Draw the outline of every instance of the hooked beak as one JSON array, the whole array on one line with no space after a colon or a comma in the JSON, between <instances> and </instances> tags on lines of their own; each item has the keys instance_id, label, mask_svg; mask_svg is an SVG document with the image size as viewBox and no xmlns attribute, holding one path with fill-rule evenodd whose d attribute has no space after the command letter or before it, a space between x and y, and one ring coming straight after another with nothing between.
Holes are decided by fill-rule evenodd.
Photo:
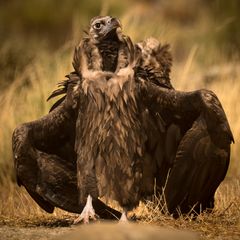
<instances>
[{"instance_id":1,"label":"hooked beak","mask_svg":"<svg viewBox=\"0 0 240 240\"><path fill-rule=\"evenodd\" d=\"M118 28L122 28L120 21L116 18L111 18L111 28L114 29Z\"/></svg>"}]
</instances>

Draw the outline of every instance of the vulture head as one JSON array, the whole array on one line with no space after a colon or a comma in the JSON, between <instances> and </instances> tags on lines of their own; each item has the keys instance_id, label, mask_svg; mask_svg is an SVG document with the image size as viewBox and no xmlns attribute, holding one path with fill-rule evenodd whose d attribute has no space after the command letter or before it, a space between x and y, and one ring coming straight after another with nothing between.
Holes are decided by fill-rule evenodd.
<instances>
[{"instance_id":1,"label":"vulture head","mask_svg":"<svg viewBox=\"0 0 240 240\"><path fill-rule=\"evenodd\" d=\"M109 16L97 16L92 19L90 23L90 27L89 34L92 39L98 42L106 39L113 40L120 38L121 32L121 25L120 21L116 18Z\"/></svg>"}]
</instances>

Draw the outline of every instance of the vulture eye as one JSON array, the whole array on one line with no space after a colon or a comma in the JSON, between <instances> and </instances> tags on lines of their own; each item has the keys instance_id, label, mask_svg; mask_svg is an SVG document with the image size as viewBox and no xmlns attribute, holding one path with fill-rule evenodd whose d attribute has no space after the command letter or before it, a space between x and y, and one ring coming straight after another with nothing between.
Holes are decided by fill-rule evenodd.
<instances>
[{"instance_id":1,"label":"vulture eye","mask_svg":"<svg viewBox=\"0 0 240 240\"><path fill-rule=\"evenodd\" d=\"M101 23L96 23L94 26L95 29L100 29L101 25Z\"/></svg>"}]
</instances>

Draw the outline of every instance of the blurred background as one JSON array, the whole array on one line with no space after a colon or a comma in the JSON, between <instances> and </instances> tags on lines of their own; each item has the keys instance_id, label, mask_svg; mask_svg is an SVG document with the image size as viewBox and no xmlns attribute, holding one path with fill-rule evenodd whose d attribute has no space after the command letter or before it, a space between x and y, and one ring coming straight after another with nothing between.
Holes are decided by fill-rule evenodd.
<instances>
[{"instance_id":1,"label":"blurred background","mask_svg":"<svg viewBox=\"0 0 240 240\"><path fill-rule=\"evenodd\" d=\"M173 56L172 82L176 89L183 90L193 90L199 88L207 88L213 90L218 96L227 114L235 139L235 143L232 147L231 165L228 173L228 177L238 177L240 173L239 165L240 147L240 108L239 104L240 84L240 26L240 1L236 0L191 0L147 0L135 1L123 0L119 1L109 0L100 1L92 0L21 0L0 0L0 129L0 184L14 181L14 177L11 144L11 137L13 130L18 124L36 119L47 113L52 102L46 102L47 97L56 87L57 82L64 79L64 75L73 70L71 65L74 47L78 44L83 34L83 30L87 29L89 21L95 15L110 15L118 17L122 21L124 33L128 35L136 42L151 36L156 37L161 43L170 43Z\"/></svg>"}]
</instances>

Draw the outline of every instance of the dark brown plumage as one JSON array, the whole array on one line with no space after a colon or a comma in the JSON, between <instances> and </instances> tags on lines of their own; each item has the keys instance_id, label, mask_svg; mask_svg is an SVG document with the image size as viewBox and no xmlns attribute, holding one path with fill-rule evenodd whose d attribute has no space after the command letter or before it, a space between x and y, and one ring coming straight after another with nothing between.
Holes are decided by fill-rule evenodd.
<instances>
[{"instance_id":1,"label":"dark brown plumage","mask_svg":"<svg viewBox=\"0 0 240 240\"><path fill-rule=\"evenodd\" d=\"M151 38L133 46L129 37L122 35L118 19L107 17L95 17L90 24L89 36L85 37L75 51L73 62L74 72L68 75L68 79L60 84L60 88L53 93L50 98L66 93L63 97L54 104L49 114L39 120L22 125L15 130L13 137L13 149L17 174L19 183L25 186L32 197L47 211L52 211L55 205L69 211L80 212L77 208L76 199L79 198L81 207L85 203L89 194L99 205L98 197L103 196L117 200L125 210L133 209L142 198L153 195L155 179L158 195L164 192L169 212L178 217L179 212L186 213L192 209L197 212L214 207L214 193L226 174L230 157L230 147L233 137L222 106L214 93L207 90L199 90L191 92L181 92L174 89L170 83L171 57L167 45L161 46L156 39Z\"/></svg>"}]
</instances>

